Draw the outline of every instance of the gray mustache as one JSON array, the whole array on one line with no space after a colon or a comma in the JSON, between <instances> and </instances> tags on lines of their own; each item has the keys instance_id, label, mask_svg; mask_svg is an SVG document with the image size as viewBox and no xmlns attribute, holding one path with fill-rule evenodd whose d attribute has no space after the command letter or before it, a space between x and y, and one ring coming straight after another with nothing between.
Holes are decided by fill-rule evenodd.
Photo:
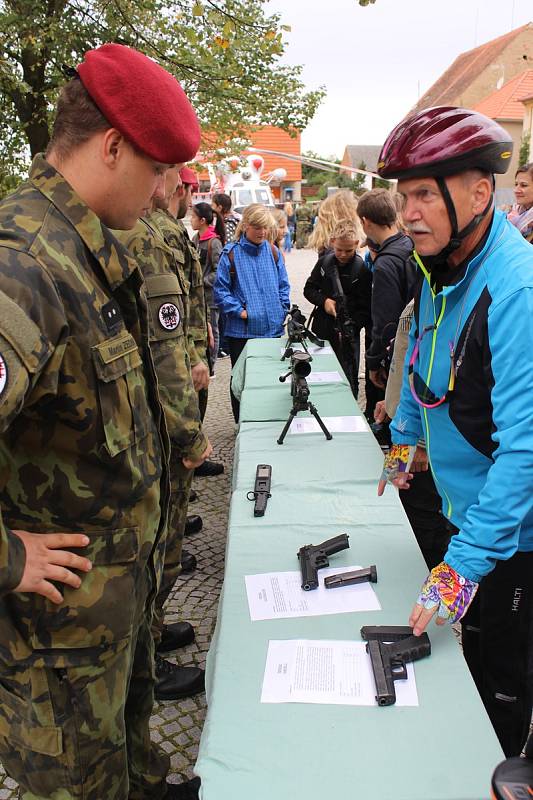
<instances>
[{"instance_id":1,"label":"gray mustache","mask_svg":"<svg viewBox=\"0 0 533 800\"><path fill-rule=\"evenodd\" d=\"M408 231L412 233L432 233L431 229L421 226L408 226Z\"/></svg>"}]
</instances>

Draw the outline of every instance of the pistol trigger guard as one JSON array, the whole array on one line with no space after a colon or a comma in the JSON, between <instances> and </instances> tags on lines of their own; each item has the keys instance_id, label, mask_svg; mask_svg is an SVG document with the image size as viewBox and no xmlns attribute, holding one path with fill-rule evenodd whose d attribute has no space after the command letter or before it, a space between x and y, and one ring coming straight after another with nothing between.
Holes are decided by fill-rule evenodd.
<instances>
[{"instance_id":1,"label":"pistol trigger guard","mask_svg":"<svg viewBox=\"0 0 533 800\"><path fill-rule=\"evenodd\" d=\"M395 679L406 680L407 678L407 671L405 663L400 659L396 659L391 661L391 670L393 674Z\"/></svg>"}]
</instances>

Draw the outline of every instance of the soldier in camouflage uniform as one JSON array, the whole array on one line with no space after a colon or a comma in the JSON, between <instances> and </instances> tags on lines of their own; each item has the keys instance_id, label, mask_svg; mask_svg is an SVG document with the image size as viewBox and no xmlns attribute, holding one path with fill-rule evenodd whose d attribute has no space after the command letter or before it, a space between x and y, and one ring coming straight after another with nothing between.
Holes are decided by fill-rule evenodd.
<instances>
[{"instance_id":1,"label":"soldier in camouflage uniform","mask_svg":"<svg viewBox=\"0 0 533 800\"><path fill-rule=\"evenodd\" d=\"M312 221L313 217L312 209L310 205L304 202L296 209L296 231L295 246L298 250L306 247L309 236L313 229Z\"/></svg>"},{"instance_id":2,"label":"soldier in camouflage uniform","mask_svg":"<svg viewBox=\"0 0 533 800\"><path fill-rule=\"evenodd\" d=\"M168 164L191 157L200 142L196 117L177 82L152 60L120 45L106 45L87 54L77 76L63 89L48 157L36 156L28 180L0 204L0 615L0 759L8 774L19 782L21 800L139 800L187 797L188 785L166 784L169 759L151 744L148 725L153 703L153 644L150 628L152 607L161 576L169 492L167 468L168 437L156 387L155 367L147 344L151 320L138 265L108 228L130 228L155 195L164 192L163 179ZM162 117L152 117L150 130L136 126L137 114L143 121L155 92ZM116 81L122 86L122 107L109 87ZM178 137L176 114L186 126ZM114 116L113 127L101 111Z\"/></svg>"},{"instance_id":3,"label":"soldier in camouflage uniform","mask_svg":"<svg viewBox=\"0 0 533 800\"><path fill-rule=\"evenodd\" d=\"M163 632L164 604L181 570L182 544L193 469L208 457L212 449L202 429L197 396L192 379L189 352L189 296L190 286L183 269L185 262L183 253L171 248L160 229L162 212L140 220L132 231L116 232L117 236L134 257L144 276L150 315L150 342L171 444L170 470L171 484L171 502L162 582L155 603L153 629L156 648ZM179 667L156 656L156 698L162 700L179 699L204 690L204 672L196 667ZM160 205L166 206L180 179L178 167L173 167L167 172L165 198L157 198ZM181 629L186 623L178 623L176 646L180 646L185 632ZM172 630L166 630L165 650L172 649Z\"/></svg>"},{"instance_id":4,"label":"soldier in camouflage uniform","mask_svg":"<svg viewBox=\"0 0 533 800\"><path fill-rule=\"evenodd\" d=\"M188 296L189 300L189 309L187 330L188 334L188 349L194 386L197 392L208 389L209 382L209 370L207 357L208 341L208 328L202 269L197 249L190 239L183 220L191 203L192 177L192 170L184 167L180 172L181 182L167 204L168 208L160 208L151 215L167 242L171 246L182 269L189 286ZM162 205L158 198L156 206Z\"/></svg>"}]
</instances>

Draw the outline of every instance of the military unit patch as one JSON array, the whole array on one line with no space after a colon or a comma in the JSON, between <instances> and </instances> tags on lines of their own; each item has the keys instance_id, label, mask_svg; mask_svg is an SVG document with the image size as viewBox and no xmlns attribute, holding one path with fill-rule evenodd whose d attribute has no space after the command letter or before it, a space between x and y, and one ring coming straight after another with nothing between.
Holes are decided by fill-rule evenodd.
<instances>
[{"instance_id":1,"label":"military unit patch","mask_svg":"<svg viewBox=\"0 0 533 800\"><path fill-rule=\"evenodd\" d=\"M4 359L0 353L0 395L2 394L6 386L7 382L7 365Z\"/></svg>"},{"instance_id":2,"label":"military unit patch","mask_svg":"<svg viewBox=\"0 0 533 800\"><path fill-rule=\"evenodd\" d=\"M180 313L176 305L169 303L164 303L159 309L158 315L161 326L166 330L171 331L176 329L180 322Z\"/></svg>"}]
</instances>

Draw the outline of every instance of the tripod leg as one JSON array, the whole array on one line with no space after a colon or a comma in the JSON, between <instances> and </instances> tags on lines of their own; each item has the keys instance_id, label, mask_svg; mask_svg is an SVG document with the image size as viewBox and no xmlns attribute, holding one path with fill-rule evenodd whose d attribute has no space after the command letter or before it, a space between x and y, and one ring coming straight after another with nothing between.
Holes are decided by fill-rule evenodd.
<instances>
[{"instance_id":1,"label":"tripod leg","mask_svg":"<svg viewBox=\"0 0 533 800\"><path fill-rule=\"evenodd\" d=\"M329 432L321 418L318 413L317 409L313 404L309 402L308 407L309 405L309 410L314 417L318 423L324 434L327 440L331 440L333 438L331 433Z\"/></svg>"},{"instance_id":2,"label":"tripod leg","mask_svg":"<svg viewBox=\"0 0 533 800\"><path fill-rule=\"evenodd\" d=\"M293 408L290 413L286 423L279 438L278 437L277 443L281 445L284 441L284 439L288 431L293 420L296 416L297 412Z\"/></svg>"}]
</instances>

